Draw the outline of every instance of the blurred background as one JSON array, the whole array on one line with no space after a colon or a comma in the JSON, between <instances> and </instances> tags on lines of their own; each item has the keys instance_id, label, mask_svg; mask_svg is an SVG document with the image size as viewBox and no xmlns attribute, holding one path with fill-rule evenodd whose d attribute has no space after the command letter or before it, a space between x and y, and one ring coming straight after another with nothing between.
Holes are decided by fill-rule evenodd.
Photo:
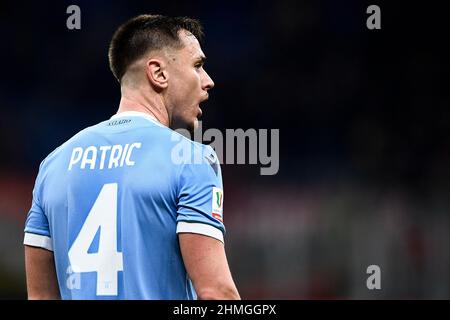
<instances>
[{"instance_id":1,"label":"blurred background","mask_svg":"<svg viewBox=\"0 0 450 320\"><path fill-rule=\"evenodd\" d=\"M54 149L80 130L110 117L116 111L120 97L119 86L109 70L107 56L108 45L115 28L130 17L143 13L190 16L199 19L204 25L206 37L203 49L208 57L206 68L216 84L204 109L203 128L280 129L280 170L276 176L260 176L260 165L223 165L228 256L231 268L242 297L250 299L450 299L450 103L447 42L449 37L448 9L431 1L413 6L411 2L319 1L196 1L68 1L3 2L0 6L1 75L0 85L0 299L26 299L22 240L24 223L31 201L31 193L40 162ZM368 30L366 9L372 3L381 7L381 30ZM68 30L66 9L73 3L81 8L81 30ZM367 290L367 267L373 264L381 267L381 290Z\"/></svg>"}]
</instances>

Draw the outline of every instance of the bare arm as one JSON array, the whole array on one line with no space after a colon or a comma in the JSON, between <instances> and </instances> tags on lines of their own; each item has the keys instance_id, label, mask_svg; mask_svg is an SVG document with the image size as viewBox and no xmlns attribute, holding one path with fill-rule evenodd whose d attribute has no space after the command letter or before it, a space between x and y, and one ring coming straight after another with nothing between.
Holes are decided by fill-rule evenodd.
<instances>
[{"instance_id":1,"label":"bare arm","mask_svg":"<svg viewBox=\"0 0 450 320\"><path fill-rule=\"evenodd\" d=\"M46 250L46 249L25 245L25 259L26 271L27 285L28 299L33 300L39 300L60 299L60 295L54 262L53 252Z\"/></svg>"},{"instance_id":2,"label":"bare arm","mask_svg":"<svg viewBox=\"0 0 450 320\"><path fill-rule=\"evenodd\" d=\"M223 243L218 240L201 234L185 233L179 233L179 239L181 251L186 269L197 293L199 299L214 299L225 300L240 299L240 297L233 280L229 268Z\"/></svg>"}]
</instances>

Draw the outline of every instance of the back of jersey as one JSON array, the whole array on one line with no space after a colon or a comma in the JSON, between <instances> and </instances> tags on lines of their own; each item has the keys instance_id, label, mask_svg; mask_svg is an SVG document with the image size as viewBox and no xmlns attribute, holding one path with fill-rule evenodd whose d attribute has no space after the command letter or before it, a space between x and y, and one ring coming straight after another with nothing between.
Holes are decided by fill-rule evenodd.
<instances>
[{"instance_id":1,"label":"back of jersey","mask_svg":"<svg viewBox=\"0 0 450 320\"><path fill-rule=\"evenodd\" d=\"M193 168L173 161L174 132L158 123L150 117L128 112L82 131L53 152L42 162L33 194L33 204L26 223L25 244L43 247L53 251L61 295L64 299L195 299L196 295L183 264L176 232L183 232L194 226L204 234L223 240L224 229L221 217L214 207L214 191L221 198L222 183L219 169L204 161ZM181 137L182 144L196 148L207 148Z\"/></svg>"}]
</instances>

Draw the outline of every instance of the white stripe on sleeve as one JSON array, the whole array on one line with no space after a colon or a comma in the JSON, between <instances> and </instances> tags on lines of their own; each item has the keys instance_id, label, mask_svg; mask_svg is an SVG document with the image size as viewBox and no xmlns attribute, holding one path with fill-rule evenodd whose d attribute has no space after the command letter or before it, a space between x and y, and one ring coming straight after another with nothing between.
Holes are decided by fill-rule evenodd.
<instances>
[{"instance_id":1,"label":"white stripe on sleeve","mask_svg":"<svg viewBox=\"0 0 450 320\"><path fill-rule=\"evenodd\" d=\"M202 223L190 223L182 221L181 221L177 223L177 228L176 232L179 233L193 233L205 235L212 237L222 242L224 242L223 234L221 230L210 225Z\"/></svg>"},{"instance_id":2,"label":"white stripe on sleeve","mask_svg":"<svg viewBox=\"0 0 450 320\"><path fill-rule=\"evenodd\" d=\"M47 236L40 235L31 233L25 233L24 240L24 245L28 245L31 246L44 248L50 251L53 251L53 247L51 238Z\"/></svg>"}]
</instances>

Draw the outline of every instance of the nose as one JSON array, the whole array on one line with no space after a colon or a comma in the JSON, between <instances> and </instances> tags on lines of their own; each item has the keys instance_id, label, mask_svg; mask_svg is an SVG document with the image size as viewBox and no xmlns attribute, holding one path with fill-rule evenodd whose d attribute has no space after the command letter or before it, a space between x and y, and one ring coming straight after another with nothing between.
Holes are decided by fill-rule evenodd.
<instances>
[{"instance_id":1,"label":"nose","mask_svg":"<svg viewBox=\"0 0 450 320\"><path fill-rule=\"evenodd\" d=\"M202 88L203 90L208 91L214 87L214 83L213 81L206 71L204 73L204 78Z\"/></svg>"}]
</instances>

